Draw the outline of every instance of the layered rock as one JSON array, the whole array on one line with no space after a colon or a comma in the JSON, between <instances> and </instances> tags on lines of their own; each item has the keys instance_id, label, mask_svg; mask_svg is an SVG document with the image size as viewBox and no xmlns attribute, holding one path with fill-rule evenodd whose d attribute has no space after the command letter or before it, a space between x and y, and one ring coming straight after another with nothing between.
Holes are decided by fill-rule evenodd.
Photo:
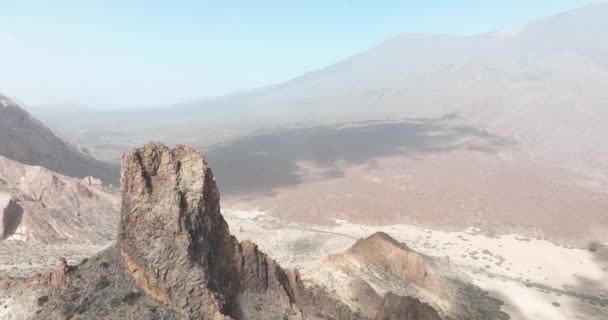
<instances>
[{"instance_id":1,"label":"layered rock","mask_svg":"<svg viewBox=\"0 0 608 320\"><path fill-rule=\"evenodd\" d=\"M58 270L37 276L29 280L1 282L0 298L19 302L18 310L30 310L21 318L44 319L62 319L76 317L91 319L201 319L224 320L275 319L279 320L328 319L346 320L369 319L399 319L438 320L441 312L449 316L443 319L455 319L464 317L485 318L486 313L448 313L435 307L455 307L438 296L409 296L411 292L402 288L423 287L440 279L435 273L442 264L416 253L385 234L379 233L360 241L344 254L329 256L328 261L333 276L340 272L351 278L350 284L338 283L345 288L337 290L327 281L320 281L321 286L305 286L297 271L284 269L249 241L240 242L230 234L228 225L220 213L219 193L212 173L199 151L181 146L172 149L154 142L124 155L122 159L122 209L117 244L76 266L70 266L62 259ZM456 294L448 298L461 297L470 303L467 296ZM431 298L438 298L432 304L427 301ZM350 292L345 297L342 289Z\"/></svg>"},{"instance_id":2,"label":"layered rock","mask_svg":"<svg viewBox=\"0 0 608 320\"><path fill-rule=\"evenodd\" d=\"M441 320L440 316L434 308L427 304L422 302L416 298L399 296L391 292L386 294L379 307L374 320Z\"/></svg>"},{"instance_id":3,"label":"layered rock","mask_svg":"<svg viewBox=\"0 0 608 320\"><path fill-rule=\"evenodd\" d=\"M449 259L427 256L415 251L383 232L377 232L366 238L358 240L352 247L342 253L332 254L326 257L321 265L309 277L312 281L325 284L330 291L335 291L341 301L372 319L446 319L508 319L508 315L501 311L501 302L487 296L486 292L471 284L469 279L450 267Z\"/></svg>"},{"instance_id":4,"label":"layered rock","mask_svg":"<svg viewBox=\"0 0 608 320\"><path fill-rule=\"evenodd\" d=\"M145 292L170 308L183 319L258 319L275 314L285 314L294 319L302 319L311 305L311 299L314 295L305 289L297 272L282 269L276 262L258 250L256 245L247 241L240 243L230 234L227 223L220 214L219 193L212 173L201 154L196 150L181 146L171 149L159 144L149 144L123 156L121 177L122 211L118 244L125 265ZM355 317L349 314L348 309L341 309L334 302L326 307L315 305L315 313L337 319L350 319Z\"/></svg>"},{"instance_id":5,"label":"layered rock","mask_svg":"<svg viewBox=\"0 0 608 320\"><path fill-rule=\"evenodd\" d=\"M350 290L352 294L351 299L357 302L357 306L365 315L371 319L380 320L441 320L441 318L436 310L429 305L413 297L397 295L389 291L382 297L377 293L369 283L359 278L355 278L349 284Z\"/></svg>"},{"instance_id":6,"label":"layered rock","mask_svg":"<svg viewBox=\"0 0 608 320\"><path fill-rule=\"evenodd\" d=\"M114 239L119 220L119 197L105 190L98 179L89 177L82 179L68 177L38 166L28 166L0 156L0 239L6 239L45 242L50 242L73 239L79 242L102 244Z\"/></svg>"},{"instance_id":7,"label":"layered rock","mask_svg":"<svg viewBox=\"0 0 608 320\"><path fill-rule=\"evenodd\" d=\"M397 241L384 232L377 232L366 238L357 241L346 253L352 256L359 260L365 264L374 266L378 268L386 270L397 277L401 280L408 283L412 282L428 288L432 288L437 286L436 281L428 271L424 256L412 250L404 244Z\"/></svg>"}]
</instances>

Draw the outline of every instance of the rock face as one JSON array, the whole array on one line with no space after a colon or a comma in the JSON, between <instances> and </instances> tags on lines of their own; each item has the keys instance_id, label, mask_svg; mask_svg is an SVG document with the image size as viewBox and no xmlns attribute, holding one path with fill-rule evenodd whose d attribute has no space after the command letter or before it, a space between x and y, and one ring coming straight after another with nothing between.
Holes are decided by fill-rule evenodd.
<instances>
[{"instance_id":1,"label":"rock face","mask_svg":"<svg viewBox=\"0 0 608 320\"><path fill-rule=\"evenodd\" d=\"M42 123L36 119L8 98L0 94L0 154L8 158L27 165L39 165L56 172L75 177L83 178L87 176L93 176L99 178L108 184L118 184L118 167L99 161L80 151L72 145L56 135Z\"/></svg>"},{"instance_id":2,"label":"rock face","mask_svg":"<svg viewBox=\"0 0 608 320\"><path fill-rule=\"evenodd\" d=\"M98 179L89 177L82 179L68 177L38 166L27 166L0 156L0 239L48 242L73 239L81 243L104 243L115 238L115 231L119 221L119 197L105 190Z\"/></svg>"},{"instance_id":3,"label":"rock face","mask_svg":"<svg viewBox=\"0 0 608 320\"><path fill-rule=\"evenodd\" d=\"M356 278L349 283L351 290L353 300L357 301L358 306L362 313L371 319L380 320L441 320L441 318L435 309L429 305L415 298L407 296L399 296L391 292L387 292L383 298L365 281L360 278Z\"/></svg>"},{"instance_id":4,"label":"rock face","mask_svg":"<svg viewBox=\"0 0 608 320\"><path fill-rule=\"evenodd\" d=\"M3 240L14 233L19 225L21 221L23 213L23 208L14 200L10 194L0 193L0 240Z\"/></svg>"},{"instance_id":5,"label":"rock face","mask_svg":"<svg viewBox=\"0 0 608 320\"><path fill-rule=\"evenodd\" d=\"M375 318L375 320L441 320L441 319L436 310L427 304L423 303L419 300L415 298L399 296L389 292L385 296L381 303Z\"/></svg>"},{"instance_id":6,"label":"rock face","mask_svg":"<svg viewBox=\"0 0 608 320\"><path fill-rule=\"evenodd\" d=\"M339 299L353 310L358 310L370 319L446 319L508 319L508 315L501 311L501 302L488 296L486 292L471 284L469 279L450 267L449 259L427 256L415 251L383 232L377 232L366 238L358 240L352 247L342 253L332 254L326 257L322 265L311 274L306 275L314 282L324 283L330 291L335 292Z\"/></svg>"},{"instance_id":7,"label":"rock face","mask_svg":"<svg viewBox=\"0 0 608 320\"><path fill-rule=\"evenodd\" d=\"M340 284L349 287L354 293L346 300L337 290L329 294L328 287L304 285L297 271L284 269L249 241L240 242L230 234L228 226L220 213L219 193L212 173L199 151L181 146L172 149L160 144L152 143L123 155L121 176L122 208L117 244L75 266L70 266L62 259L58 270L23 280L0 281L0 298L15 302L12 311L21 310L24 319L140 319L283 320L325 319L346 320L372 319L439 320L439 314L431 305L402 293L394 294L382 288L383 298L377 292L377 286L387 282L397 289L416 285L410 278L425 284L432 268L415 256L415 252L391 254L391 250L410 250L385 234L377 234L359 242L341 258L348 260L357 260L358 269L342 263L340 270L353 277L353 282ZM374 274L383 269L388 278L371 279L361 272L365 266ZM351 306L345 301L360 301ZM390 259L395 259L396 265L391 267ZM486 319L475 315L473 319Z\"/></svg>"},{"instance_id":8,"label":"rock face","mask_svg":"<svg viewBox=\"0 0 608 320\"><path fill-rule=\"evenodd\" d=\"M230 234L227 224L220 213L219 194L212 172L199 152L193 149L181 146L171 149L159 144L149 144L123 156L121 177L122 211L118 243L125 266L132 273L138 284L146 293L170 308L183 319L270 319L272 315L285 314L292 319L302 319L310 302L309 292L303 286L296 271L285 271L273 260L258 250L256 245L247 241L240 243ZM353 319L346 309L342 312L334 303L330 305L330 318ZM324 307L315 309L322 316Z\"/></svg>"},{"instance_id":9,"label":"rock face","mask_svg":"<svg viewBox=\"0 0 608 320\"><path fill-rule=\"evenodd\" d=\"M428 272L424 257L420 254L412 250L402 243L400 243L385 233L381 232L377 232L366 238L357 241L355 245L348 250L347 254L351 255L366 264L373 265L379 268L384 269L397 276L403 281L408 282L412 282L422 286L430 288L436 286L436 282Z\"/></svg>"}]
</instances>

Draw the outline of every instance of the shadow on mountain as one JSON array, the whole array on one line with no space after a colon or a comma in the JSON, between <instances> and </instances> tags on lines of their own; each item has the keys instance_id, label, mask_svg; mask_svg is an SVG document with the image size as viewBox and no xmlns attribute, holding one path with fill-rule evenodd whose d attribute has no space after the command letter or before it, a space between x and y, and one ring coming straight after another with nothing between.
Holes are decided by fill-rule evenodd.
<instances>
[{"instance_id":1,"label":"shadow on mountain","mask_svg":"<svg viewBox=\"0 0 608 320\"><path fill-rule=\"evenodd\" d=\"M397 121L368 121L355 123L282 129L269 132L258 132L227 143L215 145L204 150L206 157L219 180L221 192L225 195L246 194L271 194L277 188L300 184L305 180L300 164L305 163L310 164L319 169L314 179L329 179L343 176L342 167L350 165L365 164L370 160L380 157L398 155L413 157L423 154L447 152L458 149L465 149L488 153L495 152L498 148L514 144L514 142L486 131L456 123L454 114L447 117L423 119L408 119Z\"/></svg>"}]
</instances>

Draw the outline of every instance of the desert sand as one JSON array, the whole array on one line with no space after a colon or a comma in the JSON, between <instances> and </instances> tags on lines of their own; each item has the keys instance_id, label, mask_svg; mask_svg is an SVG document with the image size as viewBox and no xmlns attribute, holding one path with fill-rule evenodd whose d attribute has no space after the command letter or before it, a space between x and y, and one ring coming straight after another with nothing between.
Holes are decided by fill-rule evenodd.
<instances>
[{"instance_id":1,"label":"desert sand","mask_svg":"<svg viewBox=\"0 0 608 320\"><path fill-rule=\"evenodd\" d=\"M596 244L588 249L579 249L556 245L550 242L513 234L498 236L489 236L479 229L473 228L457 232L437 231L405 224L370 226L337 219L332 226L311 226L285 222L263 211L240 210L235 208L225 208L223 213L229 223L232 232L241 240L250 239L258 244L262 250L274 257L282 266L299 268L305 281L323 282L327 279L315 279L316 271L322 263L323 255L342 252L353 245L356 240L377 231L383 231L417 251L431 256L449 256L451 265L468 275L474 283L505 303L504 310L515 320L534 319L538 320L583 319L599 320L608 317L608 250L604 244ZM332 281L341 281L337 277Z\"/></svg>"},{"instance_id":2,"label":"desert sand","mask_svg":"<svg viewBox=\"0 0 608 320\"><path fill-rule=\"evenodd\" d=\"M295 177L290 184L282 165L277 164L257 179L266 183L249 188L248 193L231 193L229 184L232 173L221 166L216 171L225 204L246 209L261 209L288 221L317 224L331 224L335 218L369 225L412 224L437 229L456 231L475 226L488 233L503 234L513 233L546 239L556 243L584 247L593 241L608 242L608 197L596 180L562 169L550 167L533 162L529 155L516 148L503 148L494 152L462 150L430 153L403 153L391 156L364 158L359 162L339 159L323 162L319 160L297 161L289 173ZM253 170L268 163L252 156L250 165Z\"/></svg>"}]
</instances>

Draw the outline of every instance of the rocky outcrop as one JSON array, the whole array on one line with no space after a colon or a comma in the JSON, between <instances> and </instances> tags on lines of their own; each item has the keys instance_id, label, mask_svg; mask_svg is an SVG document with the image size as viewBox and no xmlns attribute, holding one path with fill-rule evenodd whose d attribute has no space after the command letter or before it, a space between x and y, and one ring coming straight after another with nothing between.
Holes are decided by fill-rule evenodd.
<instances>
[{"instance_id":1,"label":"rocky outcrop","mask_svg":"<svg viewBox=\"0 0 608 320\"><path fill-rule=\"evenodd\" d=\"M416 298L399 296L390 292L385 295L385 296L381 303L375 318L375 320L442 320L435 309L427 304L422 302Z\"/></svg>"},{"instance_id":2,"label":"rocky outcrop","mask_svg":"<svg viewBox=\"0 0 608 320\"><path fill-rule=\"evenodd\" d=\"M0 156L0 239L46 242L53 242L73 239L79 243L104 244L115 238L119 219L119 197L105 190L99 180L91 177L80 179L65 176L38 166L28 166Z\"/></svg>"},{"instance_id":3,"label":"rocky outcrop","mask_svg":"<svg viewBox=\"0 0 608 320\"><path fill-rule=\"evenodd\" d=\"M358 308L363 314L371 319L374 318L382 302L382 297L372 288L370 284L359 277L357 277L350 281L348 285L350 293L350 300L355 301Z\"/></svg>"},{"instance_id":4,"label":"rocky outcrop","mask_svg":"<svg viewBox=\"0 0 608 320\"><path fill-rule=\"evenodd\" d=\"M122 213L118 243L124 263L139 285L146 293L170 308L183 319L260 319L283 313L291 319L303 319L308 310L313 310L311 300L314 295L305 289L297 272L282 269L276 262L258 250L256 245L247 241L240 243L230 233L227 224L220 213L219 195L213 174L201 154L194 149L182 146L172 149L154 142L123 156L121 173ZM346 308L342 310L333 303L325 303L328 309L315 304L314 311L318 316L328 316L334 319L353 319Z\"/></svg>"},{"instance_id":5,"label":"rocky outcrop","mask_svg":"<svg viewBox=\"0 0 608 320\"><path fill-rule=\"evenodd\" d=\"M220 212L219 193L211 170L200 152L182 145L172 149L157 143L150 143L123 156L121 177L122 207L117 244L76 266L69 266L64 259L57 270L22 281L0 282L0 298L20 299L20 310L35 304L35 310L26 318L41 319L63 319L75 317L86 319L140 319L283 320L326 319L347 320L372 319L439 320L440 311L419 297L409 297L406 288L420 286L437 277L431 272L438 266L434 262L410 250L387 235L379 233L358 242L343 255L333 255L328 258L328 264L339 262L339 268L330 270L332 279L353 278L349 283L337 283L343 286L349 285L350 290L333 290L329 281L321 281L322 286L305 286L297 270L285 270L250 241L239 242L231 235L227 224ZM475 312L468 318L485 319L485 313ZM39 298L27 300L26 289L34 293ZM452 307L449 300L437 302L443 306ZM443 319L457 319L466 314L455 312L456 316ZM385 288L402 291L394 294ZM343 291L350 292L348 297L341 296ZM424 296L427 300L438 296Z\"/></svg>"},{"instance_id":6,"label":"rocky outcrop","mask_svg":"<svg viewBox=\"0 0 608 320\"><path fill-rule=\"evenodd\" d=\"M10 194L0 192L0 240L3 240L15 233L15 232L21 221L23 213L23 209L13 198Z\"/></svg>"},{"instance_id":7,"label":"rocky outcrop","mask_svg":"<svg viewBox=\"0 0 608 320\"><path fill-rule=\"evenodd\" d=\"M501 302L490 297L481 289L471 284L468 278L450 267L449 259L427 256L412 249L383 232L377 232L366 238L358 240L353 246L344 252L327 256L322 264L311 274L307 275L312 281L326 284L329 291L336 292L341 301L372 319L445 319L508 319L508 315L501 311ZM344 283L348 283L348 288L344 288Z\"/></svg>"},{"instance_id":8,"label":"rocky outcrop","mask_svg":"<svg viewBox=\"0 0 608 320\"><path fill-rule=\"evenodd\" d=\"M430 273L428 272L424 256L410 249L404 244L397 241L384 232L377 232L366 238L357 241L355 245L350 248L346 253L368 265L372 265L378 268L386 270L400 279L408 283L412 282L425 287L431 288L436 286L436 281Z\"/></svg>"},{"instance_id":9,"label":"rocky outcrop","mask_svg":"<svg viewBox=\"0 0 608 320\"><path fill-rule=\"evenodd\" d=\"M372 288L370 284L360 278L355 278L348 285L351 292L351 299L357 302L358 309L370 319L381 320L441 320L437 311L431 306L413 297L397 295L389 291L382 297Z\"/></svg>"},{"instance_id":10,"label":"rocky outcrop","mask_svg":"<svg viewBox=\"0 0 608 320\"><path fill-rule=\"evenodd\" d=\"M56 135L42 123L33 117L18 105L0 93L0 154L8 158L27 165L38 165L59 173L74 177L82 178L88 176L94 176L102 180L107 184L118 184L118 167L98 160L80 151L73 145Z\"/></svg>"}]
</instances>

